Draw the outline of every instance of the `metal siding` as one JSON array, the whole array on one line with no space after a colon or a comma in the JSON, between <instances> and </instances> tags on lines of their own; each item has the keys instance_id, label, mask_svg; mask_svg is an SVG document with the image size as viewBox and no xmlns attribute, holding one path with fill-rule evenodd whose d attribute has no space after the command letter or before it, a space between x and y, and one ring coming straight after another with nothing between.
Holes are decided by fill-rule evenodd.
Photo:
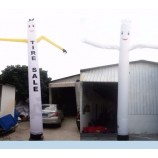
<instances>
[{"instance_id":1,"label":"metal siding","mask_svg":"<svg viewBox=\"0 0 158 158\"><path fill-rule=\"evenodd\" d=\"M155 82L154 80L155 84L155 86L154 97L156 98L155 101L155 115L158 110L158 80L157 82L158 78L158 68L155 66L153 70L155 76L154 77Z\"/></svg>"},{"instance_id":2,"label":"metal siding","mask_svg":"<svg viewBox=\"0 0 158 158\"><path fill-rule=\"evenodd\" d=\"M104 67L94 69L81 72L80 79L80 81L87 82L118 82L118 68L117 66L107 67L106 66Z\"/></svg>"},{"instance_id":3,"label":"metal siding","mask_svg":"<svg viewBox=\"0 0 158 158\"><path fill-rule=\"evenodd\" d=\"M131 64L130 67L130 82L129 87L130 85L129 92L129 114L132 115L157 115L158 113L158 70L158 65L150 63L141 62L139 63Z\"/></svg>"},{"instance_id":4,"label":"metal siding","mask_svg":"<svg viewBox=\"0 0 158 158\"><path fill-rule=\"evenodd\" d=\"M58 88L61 87L59 88L66 87L75 87L75 82L62 82L60 83L54 83L50 85L49 84L49 88Z\"/></svg>"},{"instance_id":5,"label":"metal siding","mask_svg":"<svg viewBox=\"0 0 158 158\"><path fill-rule=\"evenodd\" d=\"M134 62L130 64L129 86L129 114L132 115L157 115L158 113L158 64L157 64L150 62L144 61L140 61L138 62ZM90 69L85 70L81 72L80 80L84 82L118 82L118 65L113 65L111 66L107 66Z\"/></svg>"},{"instance_id":6,"label":"metal siding","mask_svg":"<svg viewBox=\"0 0 158 158\"><path fill-rule=\"evenodd\" d=\"M94 79L97 78L97 81L100 82L101 82L103 76L102 71L103 73L102 69L99 69L99 70L95 76Z\"/></svg>"},{"instance_id":7,"label":"metal siding","mask_svg":"<svg viewBox=\"0 0 158 158\"><path fill-rule=\"evenodd\" d=\"M153 99L154 97L153 101L154 107L153 111L154 109L154 114L158 114L158 67L157 66L153 66L154 68L152 70L152 76L153 74L152 78L155 85L152 87L154 87L153 94Z\"/></svg>"}]
</instances>

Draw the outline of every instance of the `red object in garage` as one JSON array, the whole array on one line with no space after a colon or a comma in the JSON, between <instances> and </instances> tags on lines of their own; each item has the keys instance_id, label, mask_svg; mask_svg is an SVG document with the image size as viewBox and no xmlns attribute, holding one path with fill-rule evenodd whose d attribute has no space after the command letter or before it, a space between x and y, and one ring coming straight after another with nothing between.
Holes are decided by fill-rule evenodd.
<instances>
[{"instance_id":1,"label":"red object in garage","mask_svg":"<svg viewBox=\"0 0 158 158\"><path fill-rule=\"evenodd\" d=\"M84 127L83 129L83 133L104 133L108 132L108 128L106 128L102 126L90 126L88 127Z\"/></svg>"}]
</instances>

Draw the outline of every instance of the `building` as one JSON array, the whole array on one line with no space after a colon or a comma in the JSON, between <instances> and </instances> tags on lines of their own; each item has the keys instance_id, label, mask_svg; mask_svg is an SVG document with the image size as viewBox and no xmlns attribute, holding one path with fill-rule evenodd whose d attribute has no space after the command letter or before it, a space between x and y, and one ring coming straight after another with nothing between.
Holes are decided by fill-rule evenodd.
<instances>
[{"instance_id":1,"label":"building","mask_svg":"<svg viewBox=\"0 0 158 158\"><path fill-rule=\"evenodd\" d=\"M66 116L75 116L77 112L77 108L78 109L80 108L79 101L79 96L80 92L79 85L80 85L78 81L79 81L80 77L79 73L78 75L67 77L61 79L55 80L49 84L49 103L59 104L63 106L64 114Z\"/></svg>"},{"instance_id":2,"label":"building","mask_svg":"<svg viewBox=\"0 0 158 158\"><path fill-rule=\"evenodd\" d=\"M56 96L52 94L56 87L61 87L61 85L65 85L64 88L70 87L70 83L73 83L73 87L77 91L81 93L75 93L74 89L74 94L78 94L76 96L72 96L77 104L77 100L79 100L80 112L80 129L82 133L83 127L93 124L98 124L110 127L112 132L117 132L117 107L118 73L118 64L109 65L98 67L86 69L80 71L80 75L72 76L62 79L54 81L49 84L50 92L50 102L54 98L55 100ZM158 133L158 124L157 126L158 118L158 63L147 61L141 60L139 61L135 61L130 63L129 82L129 102L128 107L129 133L147 133L149 134ZM81 82L75 82L79 80ZM78 84L78 87L74 85ZM62 91L62 89L59 90Z\"/></svg>"},{"instance_id":3,"label":"building","mask_svg":"<svg viewBox=\"0 0 158 158\"><path fill-rule=\"evenodd\" d=\"M15 87L7 84L0 84L0 118L8 114L11 114L14 118L15 103Z\"/></svg>"}]
</instances>

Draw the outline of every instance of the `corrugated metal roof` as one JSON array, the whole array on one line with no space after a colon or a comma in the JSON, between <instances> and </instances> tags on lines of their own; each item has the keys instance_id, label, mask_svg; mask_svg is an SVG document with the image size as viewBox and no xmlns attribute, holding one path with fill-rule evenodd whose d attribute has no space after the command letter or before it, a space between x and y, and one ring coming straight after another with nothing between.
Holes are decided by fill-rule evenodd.
<instances>
[{"instance_id":1,"label":"corrugated metal roof","mask_svg":"<svg viewBox=\"0 0 158 158\"><path fill-rule=\"evenodd\" d=\"M49 83L49 88L52 87L75 87L76 80L80 80L80 74L76 75L75 75L67 77L52 81L53 82Z\"/></svg>"},{"instance_id":2,"label":"corrugated metal roof","mask_svg":"<svg viewBox=\"0 0 158 158\"><path fill-rule=\"evenodd\" d=\"M112 65L114 66L109 66L101 67L94 69L89 69L86 71L81 71L80 80L80 81L85 82L118 82L118 66L116 65Z\"/></svg>"},{"instance_id":3,"label":"corrugated metal roof","mask_svg":"<svg viewBox=\"0 0 158 158\"><path fill-rule=\"evenodd\" d=\"M98 67L90 68L81 70L80 79L80 81L85 82L118 82L118 64L111 64L113 65L109 65ZM158 65L158 63L157 62L153 62L144 60L140 60L136 61L130 62L130 64L142 63L146 63L150 64L149 63Z\"/></svg>"}]
</instances>

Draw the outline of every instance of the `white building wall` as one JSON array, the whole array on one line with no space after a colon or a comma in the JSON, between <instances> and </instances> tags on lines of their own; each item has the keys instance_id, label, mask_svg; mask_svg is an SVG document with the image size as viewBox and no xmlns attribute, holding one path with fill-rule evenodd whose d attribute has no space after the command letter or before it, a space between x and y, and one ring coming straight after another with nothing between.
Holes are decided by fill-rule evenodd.
<instances>
[{"instance_id":1,"label":"white building wall","mask_svg":"<svg viewBox=\"0 0 158 158\"><path fill-rule=\"evenodd\" d=\"M80 132L82 132L83 128L88 126L88 124L91 118L91 111L89 112L85 112L84 109L86 104L87 106L87 104L91 106L91 103L88 98L87 98L85 89L82 82L80 84L81 88L80 86Z\"/></svg>"},{"instance_id":2,"label":"white building wall","mask_svg":"<svg viewBox=\"0 0 158 158\"><path fill-rule=\"evenodd\" d=\"M80 107L80 82L76 82L75 85L75 93L76 99L77 111L79 111Z\"/></svg>"},{"instance_id":3,"label":"white building wall","mask_svg":"<svg viewBox=\"0 0 158 158\"><path fill-rule=\"evenodd\" d=\"M129 132L132 133L158 133L158 123L157 125L158 117L158 65L150 63L141 63L143 62L135 64L131 64L130 69L130 77L129 98Z\"/></svg>"},{"instance_id":4,"label":"white building wall","mask_svg":"<svg viewBox=\"0 0 158 158\"><path fill-rule=\"evenodd\" d=\"M14 116L15 102L15 87L7 85L2 85L1 98L1 106L0 117L2 117L8 114L12 114L10 115Z\"/></svg>"},{"instance_id":5,"label":"white building wall","mask_svg":"<svg viewBox=\"0 0 158 158\"><path fill-rule=\"evenodd\" d=\"M130 78L129 97L129 114L132 115L158 115L158 65L149 64L143 63L138 63L130 66Z\"/></svg>"},{"instance_id":6,"label":"white building wall","mask_svg":"<svg viewBox=\"0 0 158 158\"><path fill-rule=\"evenodd\" d=\"M129 115L129 133L132 134L157 134L158 132L157 121L158 123L158 115Z\"/></svg>"},{"instance_id":7,"label":"white building wall","mask_svg":"<svg viewBox=\"0 0 158 158\"><path fill-rule=\"evenodd\" d=\"M145 61L139 61L131 63L130 64L130 68L129 95L129 107L128 111L129 115L129 133L158 133L158 63L151 62ZM83 70L81 70L81 76L80 80L83 82L117 82L118 80L118 65L111 65L111 67L109 66L102 67Z\"/></svg>"}]
</instances>

